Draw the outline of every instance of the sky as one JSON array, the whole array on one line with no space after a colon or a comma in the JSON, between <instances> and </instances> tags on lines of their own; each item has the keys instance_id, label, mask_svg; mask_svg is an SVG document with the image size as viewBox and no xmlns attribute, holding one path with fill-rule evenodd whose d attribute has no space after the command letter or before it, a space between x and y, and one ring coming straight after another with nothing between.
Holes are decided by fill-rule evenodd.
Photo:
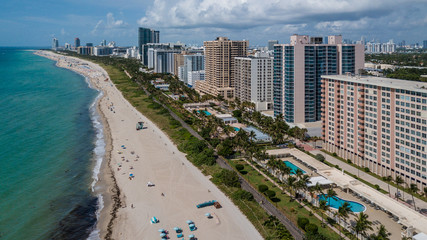
<instances>
[{"instance_id":1,"label":"sky","mask_svg":"<svg viewBox=\"0 0 427 240\"><path fill-rule=\"evenodd\" d=\"M384 42L393 39L396 44L404 39L408 43L420 43L427 38L427 0L255 0L92 0L2 0L0 11L0 46L50 46L53 36L57 38L60 44L73 43L75 37L79 37L83 44L90 42L97 46L104 38L107 42L114 41L120 46L132 46L137 45L138 26L160 30L160 42L182 42L188 45L203 45L203 41L213 40L218 36L225 36L233 40L248 40L251 46L266 46L268 40L279 40L279 43L288 43L291 34L301 34L313 36L342 35L344 39L360 40L363 35L368 40Z\"/></svg>"}]
</instances>

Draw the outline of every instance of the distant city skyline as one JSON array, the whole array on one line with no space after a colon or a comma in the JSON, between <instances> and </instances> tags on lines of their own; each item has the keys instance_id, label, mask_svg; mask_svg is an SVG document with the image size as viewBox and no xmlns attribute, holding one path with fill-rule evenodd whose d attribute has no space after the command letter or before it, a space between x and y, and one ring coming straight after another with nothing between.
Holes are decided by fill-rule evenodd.
<instances>
[{"instance_id":1,"label":"distant city skyline","mask_svg":"<svg viewBox=\"0 0 427 240\"><path fill-rule=\"evenodd\" d=\"M50 46L53 38L57 38L61 47L66 43L73 44L76 37L80 38L82 45L89 42L97 45L103 40L114 41L121 46L136 46L138 42L138 27L157 29L162 33L161 42L182 42L188 45L203 45L203 41L214 39L218 36L225 36L233 40L248 40L251 46L267 46L268 40L276 39L281 43L288 43L289 36L293 34L305 34L313 36L342 35L344 39L358 40L364 35L368 41L374 39L385 42L392 38L397 43L403 40L408 44L418 43L422 45L423 41L427 39L427 16L427 2L416 0L401 0L391 1L381 0L373 2L367 0L342 2L333 0L319 2L298 0L293 2L268 0L264 1L249 0L245 1L227 0L131 0L125 2L108 0L100 2L77 0L73 1L55 2L22 0L19 4L11 0L6 0L0 10L1 35L0 46Z\"/></svg>"}]
</instances>

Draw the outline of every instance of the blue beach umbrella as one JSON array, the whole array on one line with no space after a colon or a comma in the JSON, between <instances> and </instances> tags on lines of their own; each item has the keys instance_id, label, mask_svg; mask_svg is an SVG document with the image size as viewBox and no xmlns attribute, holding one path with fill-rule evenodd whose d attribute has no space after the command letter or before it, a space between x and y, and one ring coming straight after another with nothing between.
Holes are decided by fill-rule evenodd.
<instances>
[{"instance_id":1,"label":"blue beach umbrella","mask_svg":"<svg viewBox=\"0 0 427 240\"><path fill-rule=\"evenodd\" d=\"M165 232L165 229L160 229L157 231L161 232Z\"/></svg>"},{"instance_id":2,"label":"blue beach umbrella","mask_svg":"<svg viewBox=\"0 0 427 240\"><path fill-rule=\"evenodd\" d=\"M190 237L188 238L194 238L196 236L192 234L188 236Z\"/></svg>"},{"instance_id":3,"label":"blue beach umbrella","mask_svg":"<svg viewBox=\"0 0 427 240\"><path fill-rule=\"evenodd\" d=\"M194 221L190 220L185 221L188 223L186 224L189 224L194 223L192 222Z\"/></svg>"},{"instance_id":4,"label":"blue beach umbrella","mask_svg":"<svg viewBox=\"0 0 427 240\"><path fill-rule=\"evenodd\" d=\"M167 235L165 233L161 233L160 236L161 237L163 237Z\"/></svg>"},{"instance_id":5,"label":"blue beach umbrella","mask_svg":"<svg viewBox=\"0 0 427 240\"><path fill-rule=\"evenodd\" d=\"M194 227L196 225L192 224L189 224L189 227Z\"/></svg>"},{"instance_id":6,"label":"blue beach umbrella","mask_svg":"<svg viewBox=\"0 0 427 240\"><path fill-rule=\"evenodd\" d=\"M176 231L178 231L180 229L177 227L172 228Z\"/></svg>"}]
</instances>

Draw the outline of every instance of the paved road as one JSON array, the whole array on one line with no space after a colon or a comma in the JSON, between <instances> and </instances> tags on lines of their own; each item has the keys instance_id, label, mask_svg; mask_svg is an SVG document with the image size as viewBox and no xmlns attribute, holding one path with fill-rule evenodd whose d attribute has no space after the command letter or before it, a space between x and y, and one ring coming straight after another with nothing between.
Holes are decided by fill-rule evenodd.
<instances>
[{"instance_id":1,"label":"paved road","mask_svg":"<svg viewBox=\"0 0 427 240\"><path fill-rule=\"evenodd\" d=\"M388 184L360 170L329 155L318 150L309 151L314 155L318 154L322 154L328 162L332 163L333 165L337 165L341 168L348 172L357 176L362 179L375 185L376 184L380 186L383 190L389 191L388 188ZM414 198L416 207L420 209L426 209L427 212L427 203L424 201L417 198ZM413 208L412 199L411 195L407 193L404 193L404 199L409 202L404 203ZM390 186L390 194L393 198L394 197L396 192L396 187Z\"/></svg>"}]
</instances>

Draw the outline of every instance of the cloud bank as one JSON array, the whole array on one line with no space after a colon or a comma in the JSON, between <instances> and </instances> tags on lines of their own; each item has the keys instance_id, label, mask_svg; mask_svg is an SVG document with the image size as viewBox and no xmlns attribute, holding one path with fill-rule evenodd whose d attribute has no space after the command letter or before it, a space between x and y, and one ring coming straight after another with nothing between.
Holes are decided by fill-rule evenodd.
<instances>
[{"instance_id":1,"label":"cloud bank","mask_svg":"<svg viewBox=\"0 0 427 240\"><path fill-rule=\"evenodd\" d=\"M420 0L378 0L374 1L368 0L325 0L321 1L315 0L224 0L155 0L146 11L145 15L137 21L140 26L163 29L168 34L175 35L179 32L186 31L190 33L201 32L207 35L213 32L222 32L226 34L232 34L238 32L244 36L258 38L255 33L262 32L266 34L291 34L295 33L306 34L342 34L351 37L365 35L383 34L384 36L393 34L405 34L405 29L422 28L427 26L426 16L427 8L427 2Z\"/></svg>"}]
</instances>

